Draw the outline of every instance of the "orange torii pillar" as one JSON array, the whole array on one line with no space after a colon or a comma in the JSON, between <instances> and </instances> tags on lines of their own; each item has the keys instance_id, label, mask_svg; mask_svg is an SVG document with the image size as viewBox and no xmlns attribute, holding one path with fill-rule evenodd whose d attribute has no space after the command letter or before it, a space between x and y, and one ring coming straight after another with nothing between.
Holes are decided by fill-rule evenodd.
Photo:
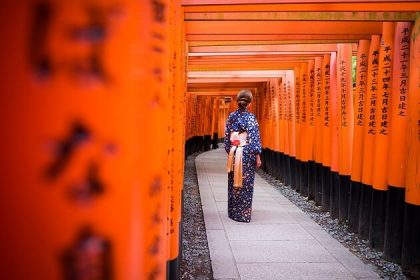
<instances>
[{"instance_id":1,"label":"orange torii pillar","mask_svg":"<svg viewBox=\"0 0 420 280\"><path fill-rule=\"evenodd\" d=\"M388 139L390 131L390 121L389 105L391 102L392 78L392 64L394 45L394 41L395 23L386 21L383 25L383 31L379 53L378 86L378 94L376 104L377 108L376 112L377 128L375 138L374 153L373 184L370 226L369 235L369 243L372 248L382 250L384 242L385 226L386 202L388 193Z\"/></svg>"},{"instance_id":2,"label":"orange torii pillar","mask_svg":"<svg viewBox=\"0 0 420 280\"><path fill-rule=\"evenodd\" d=\"M267 100L266 84L260 86L259 90L260 110L259 121L261 138L262 150L262 167L266 172L268 167L267 156L267 151L266 147L267 139L266 135L267 121L268 115L267 102L266 98Z\"/></svg>"},{"instance_id":3,"label":"orange torii pillar","mask_svg":"<svg viewBox=\"0 0 420 280\"><path fill-rule=\"evenodd\" d=\"M385 229L384 254L385 258L391 261L401 263L404 212L405 178L408 151L407 140L408 110L407 103L409 76L410 36L412 27L412 23L406 22L398 22L395 29L394 44L393 72L392 81L391 121L392 128L389 135L388 176L388 197L387 199Z\"/></svg>"},{"instance_id":4,"label":"orange torii pillar","mask_svg":"<svg viewBox=\"0 0 420 280\"><path fill-rule=\"evenodd\" d=\"M186 111L185 115L188 116L188 121L185 122L185 131L186 129L185 137L186 141L185 146L185 155L186 157L194 153L193 150L193 141L192 136L193 138L192 132L193 128L193 104L196 97L196 96L191 94L187 94L186 99Z\"/></svg>"},{"instance_id":5,"label":"orange torii pillar","mask_svg":"<svg viewBox=\"0 0 420 280\"><path fill-rule=\"evenodd\" d=\"M270 152L270 163L271 169L269 173L276 177L277 173L277 168L278 138L275 136L278 135L277 125L278 115L276 111L276 107L278 107L276 95L277 92L275 88L275 84L273 79L270 79L269 86L270 99L269 104L269 139L269 143L268 147Z\"/></svg>"},{"instance_id":6,"label":"orange torii pillar","mask_svg":"<svg viewBox=\"0 0 420 280\"><path fill-rule=\"evenodd\" d=\"M365 110L365 106L367 91L368 63L370 40L360 40L359 42L357 56L356 79L355 107L354 118L354 130L353 153L352 158L351 181L350 200L349 204L348 221L350 230L354 232L358 232L360 203L362 188L363 152L364 143L363 141L364 137L365 117L364 118Z\"/></svg>"},{"instance_id":7,"label":"orange torii pillar","mask_svg":"<svg viewBox=\"0 0 420 280\"><path fill-rule=\"evenodd\" d=\"M285 185L288 185L288 179L287 181L288 173L288 169L287 160L289 152L288 133L288 129L286 113L287 107L287 86L286 75L283 75L281 79L279 80L280 82L279 86L281 91L281 103L279 103L280 125L280 151L281 149L280 158L280 168L281 166L280 178Z\"/></svg>"},{"instance_id":8,"label":"orange torii pillar","mask_svg":"<svg viewBox=\"0 0 420 280\"><path fill-rule=\"evenodd\" d=\"M276 156L277 155L276 146L278 146L278 137L276 140L276 135L278 135L277 126L277 115L275 111L276 103L276 94L275 85L273 79L271 79L268 85L269 99L269 116L268 139L268 147L270 155L269 157L270 163L270 168L269 173L275 176L277 167Z\"/></svg>"},{"instance_id":9,"label":"orange torii pillar","mask_svg":"<svg viewBox=\"0 0 420 280\"><path fill-rule=\"evenodd\" d=\"M218 104L218 127L218 134L220 139L219 142L223 142L224 141L225 133L224 128L225 130L226 123L225 104L225 98L220 98Z\"/></svg>"},{"instance_id":10,"label":"orange torii pillar","mask_svg":"<svg viewBox=\"0 0 420 280\"><path fill-rule=\"evenodd\" d=\"M169 225L169 236L170 242L168 263L167 266L167 275L169 279L179 279L179 274L182 246L182 238L181 234L182 220L181 222L183 199L183 193L185 145L184 131L185 129L185 116L186 72L184 60L186 57L184 46L185 41L183 37L183 11L178 0L172 2L171 36L173 40L171 44L173 48L170 58L172 59L170 68L172 80L173 78L169 98L172 98L172 124L171 128L172 134L172 148L167 150L170 156L172 156L171 165L171 192L169 204L169 212L170 216Z\"/></svg>"},{"instance_id":11,"label":"orange torii pillar","mask_svg":"<svg viewBox=\"0 0 420 280\"><path fill-rule=\"evenodd\" d=\"M338 88L339 108L339 173L340 177L339 198L339 219L342 221L346 221L348 216L348 210L350 194L350 180L352 161L353 131L354 127L353 104L352 77L352 48L351 44L338 44L338 52L337 75L338 79L337 84Z\"/></svg>"},{"instance_id":12,"label":"orange torii pillar","mask_svg":"<svg viewBox=\"0 0 420 280\"><path fill-rule=\"evenodd\" d=\"M304 157L305 150L303 146L303 142L302 138L306 131L305 123L303 123L303 115L306 111L306 107L304 110L302 103L306 105L306 100L303 100L303 94L304 96L303 90L306 94L306 86L307 64L303 63L299 68L298 79L296 82L298 85L299 92L297 92L296 102L299 104L296 104L297 108L296 128L297 134L296 140L297 154L297 174L298 178L296 188L297 191L301 193L303 188L303 167ZM304 83L303 78L306 78Z\"/></svg>"},{"instance_id":13,"label":"orange torii pillar","mask_svg":"<svg viewBox=\"0 0 420 280\"><path fill-rule=\"evenodd\" d=\"M207 96L205 97L204 110L200 111L203 118L203 150L206 151L210 150L211 146L212 138L213 131L212 133L212 123L213 103L213 97Z\"/></svg>"},{"instance_id":14,"label":"orange torii pillar","mask_svg":"<svg viewBox=\"0 0 420 280\"><path fill-rule=\"evenodd\" d=\"M263 106L262 131L262 143L264 154L263 156L264 160L264 164L265 170L266 172L270 172L271 168L271 158L270 149L269 149L271 137L270 132L270 101L271 103L270 96L270 85L266 82L262 90L262 102Z\"/></svg>"},{"instance_id":15,"label":"orange torii pillar","mask_svg":"<svg viewBox=\"0 0 420 280\"><path fill-rule=\"evenodd\" d=\"M197 152L202 151L203 142L203 138L201 135L202 127L202 123L201 121L202 115L198 113L203 109L203 101L202 96L198 96L194 94L192 99L193 101L191 104L191 109L189 118L190 118L192 125L191 138L191 154Z\"/></svg>"},{"instance_id":16,"label":"orange torii pillar","mask_svg":"<svg viewBox=\"0 0 420 280\"><path fill-rule=\"evenodd\" d=\"M366 239L369 237L370 218L371 208L372 192L373 154L375 137L377 124L376 119L376 110L378 91L379 49L380 39L380 35L372 35L369 51L368 62L368 69L367 92L365 99L365 112L364 116L365 120L363 144L364 143L363 155L362 178L362 188L359 213L359 224L358 233L361 238Z\"/></svg>"},{"instance_id":17,"label":"orange torii pillar","mask_svg":"<svg viewBox=\"0 0 420 280\"><path fill-rule=\"evenodd\" d=\"M262 86L260 86L259 93L260 106L260 110L261 114L259 116L259 121L261 138L262 150L262 166L263 170L267 172L268 168L268 162L267 158L268 154L266 147L267 139L266 135L267 123L268 116L267 99L266 85L265 84Z\"/></svg>"},{"instance_id":18,"label":"orange torii pillar","mask_svg":"<svg viewBox=\"0 0 420 280\"><path fill-rule=\"evenodd\" d=\"M271 129L270 124L271 123L270 116L271 115L270 108L271 101L270 98L270 86L269 82L264 84L261 90L262 106L262 111L263 113L261 123L262 128L261 129L262 152L263 166L264 170L268 173L271 173L272 164L271 163L271 152L269 148L270 144L271 137L270 130Z\"/></svg>"},{"instance_id":19,"label":"orange torii pillar","mask_svg":"<svg viewBox=\"0 0 420 280\"><path fill-rule=\"evenodd\" d=\"M332 218L338 218L339 214L339 190L340 186L339 165L339 127L340 123L339 112L339 94L337 86L337 53L332 51L330 58L330 106L331 128L331 143L330 147L331 151L331 171L330 194L330 213Z\"/></svg>"},{"instance_id":20,"label":"orange torii pillar","mask_svg":"<svg viewBox=\"0 0 420 280\"><path fill-rule=\"evenodd\" d=\"M168 258L167 211L169 193L167 189L169 176L165 171L168 156L165 148L155 150L150 147L167 147L172 144L167 132L172 100L167 98L169 57L168 22L169 1L159 1L158 7L150 2L120 0L117 5L111 5L106 1L90 1L88 7L81 1L12 1L3 3L0 15L6 24L0 30L2 38L7 38L7 43L0 46L3 65L0 77L3 92L0 96L1 128L8 133L0 147L3 163L0 170L2 238L0 269L2 279L85 279L90 276L96 279L165 279Z\"/></svg>"},{"instance_id":21,"label":"orange torii pillar","mask_svg":"<svg viewBox=\"0 0 420 280\"><path fill-rule=\"evenodd\" d=\"M282 79L278 78L276 82L277 98L277 103L278 109L277 113L279 125L278 138L279 152L277 155L277 178L282 182L284 182L283 171L283 160L284 150L283 131L283 114L282 110L283 102L283 88Z\"/></svg>"},{"instance_id":22,"label":"orange torii pillar","mask_svg":"<svg viewBox=\"0 0 420 280\"><path fill-rule=\"evenodd\" d=\"M192 154L198 151L199 151L199 143L197 135L198 112L197 110L198 108L199 97L195 94L191 94L191 99L189 112L188 116L190 120L190 126L191 128L189 141L190 143L190 154Z\"/></svg>"},{"instance_id":23,"label":"orange torii pillar","mask_svg":"<svg viewBox=\"0 0 420 280\"><path fill-rule=\"evenodd\" d=\"M322 168L323 128L323 119L322 110L323 102L322 95L324 94L323 81L323 57L316 57L315 61L314 76L314 89L315 93L314 100L315 98L314 105L315 114L314 118L315 128L314 150L315 172L315 177L314 200L318 206L322 204Z\"/></svg>"},{"instance_id":24,"label":"orange torii pillar","mask_svg":"<svg viewBox=\"0 0 420 280\"><path fill-rule=\"evenodd\" d=\"M198 98L199 102L196 108L197 112L197 128L196 135L198 142L199 147L199 151L204 151L205 147L204 136L205 126L206 108L206 104L207 96L200 95Z\"/></svg>"},{"instance_id":25,"label":"orange torii pillar","mask_svg":"<svg viewBox=\"0 0 420 280\"><path fill-rule=\"evenodd\" d=\"M301 111L300 118L301 116L300 131L300 139L298 139L300 147L301 156L300 169L300 179L299 186L298 190L302 196L308 196L308 170L309 148L309 144L308 137L309 139L308 122L308 103L310 83L309 78L309 71L310 67L309 63L305 63L302 67L301 73L301 92L300 105Z\"/></svg>"},{"instance_id":26,"label":"orange torii pillar","mask_svg":"<svg viewBox=\"0 0 420 280\"><path fill-rule=\"evenodd\" d=\"M272 132L273 132L272 136L273 144L272 148L273 162L273 166L272 175L277 178L281 177L280 176L280 128L279 105L280 94L279 83L279 79L272 78L274 79L270 79L270 86L272 94Z\"/></svg>"},{"instance_id":27,"label":"orange torii pillar","mask_svg":"<svg viewBox=\"0 0 420 280\"><path fill-rule=\"evenodd\" d=\"M315 200L316 176L316 167L314 155L315 149L315 113L316 107L315 84L315 61L311 60L308 66L308 89L307 104L307 108L308 120L307 118L308 126L308 135L307 139L308 143L308 168L307 166L308 173L307 177L308 183L308 199Z\"/></svg>"},{"instance_id":28,"label":"orange torii pillar","mask_svg":"<svg viewBox=\"0 0 420 280\"><path fill-rule=\"evenodd\" d=\"M287 121L288 133L286 142L286 146L288 148L288 156L286 165L288 170L288 175L287 177L288 185L295 186L296 184L294 173L294 164L296 160L295 129L295 95L294 97L295 77L294 79L295 72L291 70L287 70L286 74L287 90L287 99L285 104L285 108L287 116ZM286 147L286 153L287 149Z\"/></svg>"},{"instance_id":29,"label":"orange torii pillar","mask_svg":"<svg viewBox=\"0 0 420 280\"><path fill-rule=\"evenodd\" d=\"M277 105L278 111L277 109L278 123L278 145L279 151L277 155L277 162L276 160L277 166L277 177L280 181L284 182L283 171L283 161L284 149L283 132L284 134L283 127L283 114L282 110L283 102L283 87L282 80L283 79L280 78L276 79L277 101Z\"/></svg>"},{"instance_id":30,"label":"orange torii pillar","mask_svg":"<svg viewBox=\"0 0 420 280\"><path fill-rule=\"evenodd\" d=\"M420 279L420 185L420 67L420 42L419 38L420 30L420 17L417 17L411 33L410 58L408 97L408 157L406 175L406 190L404 220L404 226L402 260L402 268L405 273L415 279Z\"/></svg>"},{"instance_id":31,"label":"orange torii pillar","mask_svg":"<svg viewBox=\"0 0 420 280\"><path fill-rule=\"evenodd\" d=\"M279 135L280 139L279 143L280 153L280 171L279 175L280 179L283 183L285 183L286 173L286 146L287 130L285 118L285 109L284 105L286 101L286 87L285 74L283 77L279 79L279 84L278 84L280 96L279 97L279 113L280 129L280 133Z\"/></svg>"},{"instance_id":32,"label":"orange torii pillar","mask_svg":"<svg viewBox=\"0 0 420 280\"><path fill-rule=\"evenodd\" d=\"M185 146L185 158L193 153L192 134L193 118L192 120L193 114L193 104L195 97L195 95L189 94L187 94L186 99L186 116L188 116L188 120L186 120L185 125L185 131L186 129L185 137L186 141Z\"/></svg>"},{"instance_id":33,"label":"orange torii pillar","mask_svg":"<svg viewBox=\"0 0 420 280\"><path fill-rule=\"evenodd\" d=\"M330 59L330 55L324 55L322 67L322 88L321 99L322 133L322 194L321 205L324 210L330 210L331 180L331 122L331 84Z\"/></svg>"},{"instance_id":34,"label":"orange torii pillar","mask_svg":"<svg viewBox=\"0 0 420 280\"><path fill-rule=\"evenodd\" d=\"M295 184L291 186L297 190L299 190L300 182L300 174L301 152L300 138L301 126L301 107L300 103L301 97L301 67L296 67L294 70L294 77L295 81L294 94L295 119L294 126L295 132L294 143L296 156L292 164L292 169L294 174Z\"/></svg>"},{"instance_id":35,"label":"orange torii pillar","mask_svg":"<svg viewBox=\"0 0 420 280\"><path fill-rule=\"evenodd\" d=\"M221 139L221 141L224 141L225 137L225 133L226 121L227 118L226 113L226 107L225 98L220 98L219 103L219 127L218 134L220 135Z\"/></svg>"},{"instance_id":36,"label":"orange torii pillar","mask_svg":"<svg viewBox=\"0 0 420 280\"><path fill-rule=\"evenodd\" d=\"M219 98L215 97L214 100L213 104L212 123L212 147L213 149L217 149L218 147L218 136L219 138L218 131L219 113L219 108L218 110L219 102Z\"/></svg>"}]
</instances>

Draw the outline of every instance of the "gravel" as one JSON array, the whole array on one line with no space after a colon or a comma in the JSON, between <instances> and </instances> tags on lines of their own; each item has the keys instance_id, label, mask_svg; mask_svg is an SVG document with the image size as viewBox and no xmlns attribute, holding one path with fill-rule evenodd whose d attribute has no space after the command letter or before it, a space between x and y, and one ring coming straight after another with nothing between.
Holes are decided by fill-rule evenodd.
<instances>
[{"instance_id":1,"label":"gravel","mask_svg":"<svg viewBox=\"0 0 420 280\"><path fill-rule=\"evenodd\" d=\"M213 274L210 257L202 209L201 201L198 184L195 163L195 159L198 153L196 153L188 157L185 163L184 184L183 224L182 241L182 257L180 265L180 279L190 280L213 279Z\"/></svg>"},{"instance_id":2,"label":"gravel","mask_svg":"<svg viewBox=\"0 0 420 280\"><path fill-rule=\"evenodd\" d=\"M325 230L334 238L340 242L366 264L370 265L382 278L391 280L407 279L402 272L401 267L397 264L387 261L383 257L383 253L369 247L368 241L360 238L354 233L350 232L347 224L339 221L338 219L332 219L329 213L321 210L321 207L315 205L315 202L302 196L289 186L286 186L281 182L260 169L257 172L260 176L273 186L284 196L297 206Z\"/></svg>"}]
</instances>

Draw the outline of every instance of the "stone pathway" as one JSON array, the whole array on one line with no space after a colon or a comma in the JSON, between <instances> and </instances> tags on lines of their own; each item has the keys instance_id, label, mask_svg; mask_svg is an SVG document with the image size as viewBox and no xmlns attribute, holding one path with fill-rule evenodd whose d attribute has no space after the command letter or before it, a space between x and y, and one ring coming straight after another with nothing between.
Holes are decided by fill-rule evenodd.
<instances>
[{"instance_id":1,"label":"stone pathway","mask_svg":"<svg viewBox=\"0 0 420 280\"><path fill-rule=\"evenodd\" d=\"M227 217L227 176L225 170L226 154L223 148L200 154L196 159L197 174L211 260L215 279L312 279L380 279L378 275L368 266L363 263L346 248L333 238L303 212L260 177L256 173L252 218L251 223L247 224L236 222Z\"/></svg>"}]
</instances>

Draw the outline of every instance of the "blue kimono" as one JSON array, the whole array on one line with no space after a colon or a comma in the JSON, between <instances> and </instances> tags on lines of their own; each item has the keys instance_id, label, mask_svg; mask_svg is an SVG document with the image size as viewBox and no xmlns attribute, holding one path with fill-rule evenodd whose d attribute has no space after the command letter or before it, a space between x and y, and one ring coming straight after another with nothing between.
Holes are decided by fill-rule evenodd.
<instances>
[{"instance_id":1,"label":"blue kimono","mask_svg":"<svg viewBox=\"0 0 420 280\"><path fill-rule=\"evenodd\" d=\"M237 110L229 115L226 125L224 142L226 151L228 154L231 148L230 135L233 132L247 132L248 136L248 144L244 147L243 154L243 182L241 188L234 188L234 172L228 172L228 216L235 221L244 222L250 222L251 218L253 192L256 163L256 155L261 153L261 145L259 131L259 126L255 116L243 108L238 108Z\"/></svg>"}]
</instances>

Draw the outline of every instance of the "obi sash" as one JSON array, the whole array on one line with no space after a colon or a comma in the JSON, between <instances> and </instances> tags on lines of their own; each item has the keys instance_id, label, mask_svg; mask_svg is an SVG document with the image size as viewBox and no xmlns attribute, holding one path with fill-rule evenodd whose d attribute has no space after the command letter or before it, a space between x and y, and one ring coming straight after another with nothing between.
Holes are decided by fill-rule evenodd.
<instances>
[{"instance_id":1,"label":"obi sash","mask_svg":"<svg viewBox=\"0 0 420 280\"><path fill-rule=\"evenodd\" d=\"M227 173L234 171L234 187L238 188L242 188L243 174L243 147L247 145L247 138L248 134L245 132L241 133L237 132L232 132L230 136L230 140L232 146L229 153L227 164Z\"/></svg>"}]
</instances>

